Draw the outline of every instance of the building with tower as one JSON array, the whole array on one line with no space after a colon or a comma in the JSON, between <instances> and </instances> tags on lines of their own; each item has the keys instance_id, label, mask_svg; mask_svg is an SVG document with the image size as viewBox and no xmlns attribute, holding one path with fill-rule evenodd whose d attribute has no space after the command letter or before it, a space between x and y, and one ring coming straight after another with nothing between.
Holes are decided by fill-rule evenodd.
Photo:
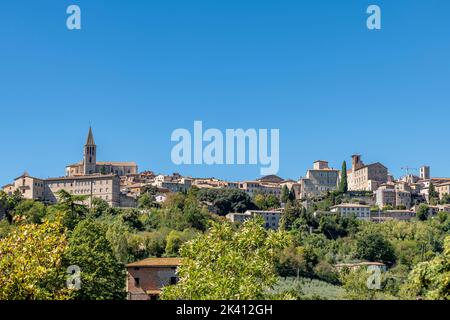
<instances>
[{"instance_id":1,"label":"building with tower","mask_svg":"<svg viewBox=\"0 0 450 320\"><path fill-rule=\"evenodd\" d=\"M96 153L97 150L91 128L90 127L84 150L83 160L76 164L67 166L66 169L66 176L53 178L42 179L31 176L26 172L15 179L13 183L8 185L8 193L13 194L17 189L23 198L37 200L50 204L55 204L58 200L58 192L62 190L74 195L80 195L85 197L84 204L90 206L94 198L102 199L107 202L110 206L117 207L136 207L136 199L121 193L120 188L120 176L124 175L137 173L137 165L133 162L96 162Z\"/></svg>"},{"instance_id":2,"label":"building with tower","mask_svg":"<svg viewBox=\"0 0 450 320\"><path fill-rule=\"evenodd\" d=\"M83 160L77 163L66 166L66 176L79 176L97 174L112 174L120 176L138 174L138 169L136 163L132 162L97 162L97 147L95 143L94 138L92 131L92 128L89 128L87 139L84 148Z\"/></svg>"}]
</instances>

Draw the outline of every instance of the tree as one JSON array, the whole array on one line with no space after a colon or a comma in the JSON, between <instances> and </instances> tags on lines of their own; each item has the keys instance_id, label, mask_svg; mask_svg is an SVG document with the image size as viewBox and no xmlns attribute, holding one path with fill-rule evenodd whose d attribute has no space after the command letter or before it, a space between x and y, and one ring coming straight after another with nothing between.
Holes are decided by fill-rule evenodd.
<instances>
[{"instance_id":1,"label":"tree","mask_svg":"<svg viewBox=\"0 0 450 320\"><path fill-rule=\"evenodd\" d=\"M347 167L346 162L347 161L343 161L342 165L341 174L341 178L339 187L339 191L342 193L347 193L348 189Z\"/></svg>"},{"instance_id":2,"label":"tree","mask_svg":"<svg viewBox=\"0 0 450 320\"><path fill-rule=\"evenodd\" d=\"M440 202L442 204L450 204L450 195L446 193L445 194L444 193Z\"/></svg>"},{"instance_id":3,"label":"tree","mask_svg":"<svg viewBox=\"0 0 450 320\"><path fill-rule=\"evenodd\" d=\"M106 236L106 230L100 223L88 218L79 223L73 231L69 239L69 247L64 257L67 265L75 265L79 267L81 271L81 288L73 293L76 299L89 300L113 300L125 298L125 283L126 277L124 265L118 262L112 250L111 245Z\"/></svg>"},{"instance_id":4,"label":"tree","mask_svg":"<svg viewBox=\"0 0 450 320\"><path fill-rule=\"evenodd\" d=\"M0 241L0 300L33 300L37 299L42 300L69 299L71 295L70 291L66 287L66 275L65 270L62 265L62 260L63 254L67 247L67 241L63 227L59 221L53 222L46 221L41 224L29 224L20 226L5 238Z\"/></svg>"},{"instance_id":5,"label":"tree","mask_svg":"<svg viewBox=\"0 0 450 320\"><path fill-rule=\"evenodd\" d=\"M430 183L428 192L429 200L429 204L434 205L435 205L438 203L439 199L439 193L437 192L433 183Z\"/></svg>"},{"instance_id":6,"label":"tree","mask_svg":"<svg viewBox=\"0 0 450 320\"><path fill-rule=\"evenodd\" d=\"M204 299L208 300L221 299L263 299L269 296L266 290L274 285L277 280L274 265L275 254L286 245L286 235L281 232L267 231L263 228L261 219L252 219L243 223L239 230L234 231L230 222L214 223L208 233L202 235L183 245L180 251L183 260L178 270L180 280L177 285L165 287L161 295L161 299L172 300L184 299L191 300Z\"/></svg>"},{"instance_id":7,"label":"tree","mask_svg":"<svg viewBox=\"0 0 450 320\"><path fill-rule=\"evenodd\" d=\"M416 214L417 219L420 221L424 221L428 219L429 211L429 206L425 204L420 204L418 208Z\"/></svg>"},{"instance_id":8,"label":"tree","mask_svg":"<svg viewBox=\"0 0 450 320\"><path fill-rule=\"evenodd\" d=\"M41 202L36 201L28 199L29 200L24 200L17 204L14 209L12 214L14 218L21 218L22 222L29 223L41 223L46 214L46 209L45 205Z\"/></svg>"},{"instance_id":9,"label":"tree","mask_svg":"<svg viewBox=\"0 0 450 320\"><path fill-rule=\"evenodd\" d=\"M430 261L419 263L411 272L405 284L401 287L400 294L403 298L412 299L419 299L421 298L435 300L450 300L450 236L447 236L444 241L444 248L443 253L438 255Z\"/></svg>"},{"instance_id":10,"label":"tree","mask_svg":"<svg viewBox=\"0 0 450 320\"><path fill-rule=\"evenodd\" d=\"M290 192L287 186L288 185L283 185L281 192L281 202L283 203L287 203L287 202L290 198Z\"/></svg>"},{"instance_id":11,"label":"tree","mask_svg":"<svg viewBox=\"0 0 450 320\"><path fill-rule=\"evenodd\" d=\"M181 237L181 232L174 230L172 230L167 237L166 242L166 246L165 250L166 256L177 256L180 248L183 242Z\"/></svg>"},{"instance_id":12,"label":"tree","mask_svg":"<svg viewBox=\"0 0 450 320\"><path fill-rule=\"evenodd\" d=\"M250 197L244 190L236 189L227 189L223 188L221 189L200 189L197 194L197 197L199 201L207 202L211 203L214 208L214 211L223 216L231 212L245 212L246 210L255 209L255 205Z\"/></svg>"},{"instance_id":13,"label":"tree","mask_svg":"<svg viewBox=\"0 0 450 320\"><path fill-rule=\"evenodd\" d=\"M54 208L59 212L64 213L62 222L64 226L71 230L75 227L77 223L83 219L86 215L88 211L86 206L82 204L87 198L86 196L78 195L73 195L64 190L57 191L58 203Z\"/></svg>"},{"instance_id":14,"label":"tree","mask_svg":"<svg viewBox=\"0 0 450 320\"><path fill-rule=\"evenodd\" d=\"M384 238L382 234L378 233L367 233L359 236L357 240L356 247L356 257L360 259L366 260L372 262L382 262L389 266L393 265L396 259L395 252L393 246Z\"/></svg>"},{"instance_id":15,"label":"tree","mask_svg":"<svg viewBox=\"0 0 450 320\"><path fill-rule=\"evenodd\" d=\"M292 227L295 221L300 215L302 208L292 204L289 200L286 204L284 209L281 215L280 224L280 229L285 230L291 230Z\"/></svg>"}]
</instances>

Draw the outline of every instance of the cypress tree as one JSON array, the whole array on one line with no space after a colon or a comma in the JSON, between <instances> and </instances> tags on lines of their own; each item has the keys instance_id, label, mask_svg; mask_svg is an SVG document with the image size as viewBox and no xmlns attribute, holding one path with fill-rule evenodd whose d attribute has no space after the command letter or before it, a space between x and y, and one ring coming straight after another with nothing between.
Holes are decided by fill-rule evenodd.
<instances>
[{"instance_id":1,"label":"cypress tree","mask_svg":"<svg viewBox=\"0 0 450 320\"><path fill-rule=\"evenodd\" d=\"M347 173L347 168L346 161L343 161L341 173L341 179L340 183L339 190L341 193L346 193L348 190Z\"/></svg>"}]
</instances>

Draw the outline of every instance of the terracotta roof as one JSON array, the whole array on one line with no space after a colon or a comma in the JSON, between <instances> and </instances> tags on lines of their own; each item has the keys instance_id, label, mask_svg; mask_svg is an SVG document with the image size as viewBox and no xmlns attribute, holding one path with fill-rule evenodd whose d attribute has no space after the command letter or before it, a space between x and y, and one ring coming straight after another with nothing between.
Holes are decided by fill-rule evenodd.
<instances>
[{"instance_id":1,"label":"terracotta roof","mask_svg":"<svg viewBox=\"0 0 450 320\"><path fill-rule=\"evenodd\" d=\"M181 263L182 259L180 258L148 258L143 260L132 263L126 265L126 267L164 267L164 266L168 267L172 267L179 266Z\"/></svg>"}]
</instances>

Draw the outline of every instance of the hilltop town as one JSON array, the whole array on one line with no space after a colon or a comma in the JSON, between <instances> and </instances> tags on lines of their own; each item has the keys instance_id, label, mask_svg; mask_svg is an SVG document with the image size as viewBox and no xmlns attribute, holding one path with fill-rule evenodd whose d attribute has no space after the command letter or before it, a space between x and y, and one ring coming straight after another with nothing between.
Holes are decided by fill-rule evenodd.
<instances>
[{"instance_id":1,"label":"hilltop town","mask_svg":"<svg viewBox=\"0 0 450 320\"><path fill-rule=\"evenodd\" d=\"M186 192L193 187L200 189L238 189L244 191L251 199L258 195L273 196L280 200L280 208L271 208L278 221L283 205L282 196L283 188L287 188L306 208L315 202L321 200L331 192L339 190L345 179L347 196L345 201L329 208L328 212L338 212L342 214L356 214L359 218L376 220L385 219L408 219L414 217L419 205L423 203L429 204L430 214L435 214L440 211L450 212L450 178L431 177L430 166L421 166L418 175L410 174L411 168L406 168L406 175L398 179L389 174L389 169L380 162L365 164L360 155L352 155L351 167L347 170L346 164L342 169L330 168L327 160L316 160L304 176L298 180L284 179L274 175L265 176L251 181L226 181L214 178L199 178L183 176L177 173L169 175L159 174L149 171L139 172L136 162L105 162L97 161L97 150L92 129L89 127L82 160L66 166L64 176L44 179L32 176L26 171L11 183L1 188L8 196L18 191L22 198L41 201L47 204L54 204L58 201L57 194L62 189L73 195L81 195L86 197L85 204L90 206L94 198L105 200L111 207L132 208L137 207L139 197L150 187L154 187L154 200L158 203L164 202L170 193ZM228 217L233 221L242 221L255 212L239 213L229 212Z\"/></svg>"}]
</instances>

